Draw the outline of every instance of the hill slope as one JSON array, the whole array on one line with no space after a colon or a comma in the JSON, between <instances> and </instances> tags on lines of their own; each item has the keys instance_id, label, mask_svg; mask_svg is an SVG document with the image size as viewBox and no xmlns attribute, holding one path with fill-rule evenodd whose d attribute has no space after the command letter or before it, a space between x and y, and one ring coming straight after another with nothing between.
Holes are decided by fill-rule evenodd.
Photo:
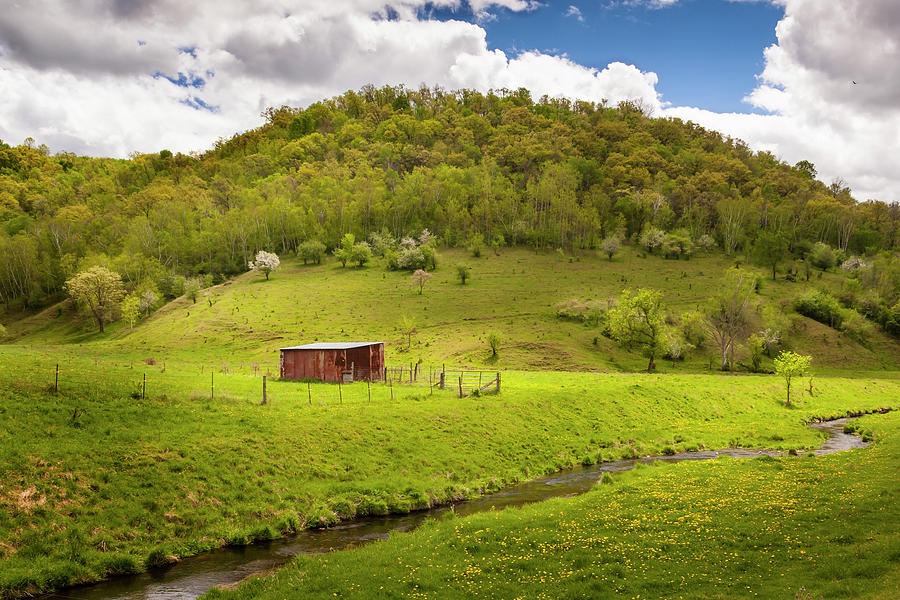
<instances>
[{"instance_id":1,"label":"hill slope","mask_svg":"<svg viewBox=\"0 0 900 600\"><path fill-rule=\"evenodd\" d=\"M161 361L164 356L180 356L180 360L216 364L256 361L277 373L278 347L316 341L385 340L388 363L399 364L422 361L427 365L480 365L501 368L572 370L642 370L646 365L640 354L623 350L596 326L557 317L555 305L571 299L600 301L603 308L625 288L650 287L664 291L664 306L675 322L683 312L703 307L721 281L721 274L734 261L718 253L686 260L667 260L628 248L612 262L588 252L572 256L508 248L476 259L458 250L442 250L438 269L420 296L408 273L387 271L378 262L361 270L329 262L319 266L305 266L297 260L287 260L269 281L251 272L203 291L196 304L183 297L171 302L131 330L120 322L101 338L90 320L74 321L70 309L59 306L9 326L16 344L88 343L91 353L145 352ZM899 369L900 343L877 331L865 347L838 331L792 312L789 302L808 288L839 289L841 276L826 273L809 283L763 280L755 302L754 329L762 329L765 306L783 314L785 345L813 355L817 369L864 370ZM663 371L708 370L716 350L708 345L691 352L683 363L659 362ZM464 261L472 266L472 276L465 286L459 284L453 264ZM491 358L486 336L492 331L501 334L500 356ZM415 325L411 348L399 325L403 317L410 317ZM746 360L746 351L740 351L737 358Z\"/></svg>"}]
</instances>

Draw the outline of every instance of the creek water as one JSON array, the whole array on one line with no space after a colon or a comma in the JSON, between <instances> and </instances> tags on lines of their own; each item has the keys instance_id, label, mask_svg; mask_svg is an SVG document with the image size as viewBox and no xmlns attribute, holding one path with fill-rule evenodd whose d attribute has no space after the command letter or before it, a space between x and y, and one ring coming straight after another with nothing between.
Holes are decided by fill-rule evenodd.
<instances>
[{"instance_id":1,"label":"creek water","mask_svg":"<svg viewBox=\"0 0 900 600\"><path fill-rule=\"evenodd\" d=\"M437 517L452 509L460 517L489 510L524 505L552 498L578 495L589 491L605 473L629 470L638 464L658 461L673 462L715 459L719 457L748 458L763 456L783 456L786 452L767 450L725 449L629 459L570 469L523 483L512 485L498 492L455 504L407 514L357 519L326 529L304 530L287 538L241 547L230 547L188 558L165 569L155 569L138 575L117 577L100 583L67 589L55 594L45 595L43 599L82 600L187 600L196 598L215 586L231 585L252 574L277 568L289 562L295 555L321 553L352 548L371 541L385 538L392 532L410 531L428 519ZM809 425L829 436L813 454L822 455L868 446L859 436L844 433L843 426L849 419L843 418Z\"/></svg>"}]
</instances>

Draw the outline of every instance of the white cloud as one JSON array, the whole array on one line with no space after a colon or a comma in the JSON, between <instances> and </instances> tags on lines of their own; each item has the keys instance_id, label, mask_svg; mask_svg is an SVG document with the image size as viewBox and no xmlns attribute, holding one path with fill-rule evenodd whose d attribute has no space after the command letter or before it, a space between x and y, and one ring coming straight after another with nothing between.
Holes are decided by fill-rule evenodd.
<instances>
[{"instance_id":1,"label":"white cloud","mask_svg":"<svg viewBox=\"0 0 900 600\"><path fill-rule=\"evenodd\" d=\"M900 76L900 6L895 0L848 0L838 3L825 3L814 0L778 0L785 8L785 15L776 28L778 43L765 50L766 64L758 85L746 99L751 105L775 114L719 114L694 108L679 107L667 109L666 114L687 118L743 139L755 148L766 149L792 163L806 159L816 164L820 178L826 181L840 177L849 183L859 199L875 198L887 201L900 201L900 173L896 168L896 157L900 155Z\"/></svg>"},{"instance_id":2,"label":"white cloud","mask_svg":"<svg viewBox=\"0 0 900 600\"><path fill-rule=\"evenodd\" d=\"M569 5L567 10L564 14L565 17L570 17L574 16L579 22L584 22L584 18L580 10L577 6L573 5Z\"/></svg>"},{"instance_id":3,"label":"white cloud","mask_svg":"<svg viewBox=\"0 0 900 600\"><path fill-rule=\"evenodd\" d=\"M327 3L298 0L268 0L252 4L237 1L185 3L174 0L91 0L77 5L63 0L46 0L12 7L0 24L0 89L10 91L0 96L0 138L16 144L30 135L53 149L123 157L133 150L150 152L165 147L178 151L205 150L217 138L260 124L259 113L268 106L303 105L367 84L442 85L449 88L530 88L533 93L615 101L638 97L659 108L655 75L617 62L602 70L586 68L566 58L532 51L513 56L487 47L485 30L477 24L455 20L440 22L420 17L426 0L402 0L386 6L383 0L346 0ZM495 7L525 12L538 6L531 0L469 0L469 9L480 15ZM430 4L460 9L459 0L443 0ZM196 83L196 87L174 85L167 78ZM217 110L196 109L202 103Z\"/></svg>"},{"instance_id":4,"label":"white cloud","mask_svg":"<svg viewBox=\"0 0 900 600\"><path fill-rule=\"evenodd\" d=\"M777 26L778 43L765 50L766 67L746 101L773 114L721 114L690 107L666 107L656 90L657 75L619 62L594 70L565 57L530 50L514 56L488 47L482 26L460 20L437 22L422 16L429 6L469 10L485 18L493 10L530 11L540 5L533 0L445 0L336 0L328 3L311 0L208 1L156 0L44 0L6 5L0 33L0 138L15 144L30 136L54 149L123 157L133 150L205 150L216 139L260 124L260 112L269 106L302 105L367 84L441 85L447 88L530 88L535 96L548 95L611 102L638 97L659 114L677 115L746 140L753 148L768 149L788 161L812 160L823 178L844 177L860 198L900 199L900 176L892 159L900 154L900 35L900 4L893 0L848 0L837 4L813 0L774 0L785 7L785 17ZM643 5L673 5L675 0L644 0ZM174 85L166 76L188 86Z\"/></svg>"}]
</instances>

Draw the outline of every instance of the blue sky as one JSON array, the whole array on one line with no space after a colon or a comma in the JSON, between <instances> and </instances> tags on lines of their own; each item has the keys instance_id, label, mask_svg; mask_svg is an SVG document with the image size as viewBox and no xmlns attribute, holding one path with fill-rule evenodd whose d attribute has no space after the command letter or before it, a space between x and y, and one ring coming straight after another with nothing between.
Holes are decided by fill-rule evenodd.
<instances>
[{"instance_id":1,"label":"blue sky","mask_svg":"<svg viewBox=\"0 0 900 600\"><path fill-rule=\"evenodd\" d=\"M208 150L216 139L261 125L266 107L289 105L299 107L366 85L440 86L446 90L528 87L533 94L610 103L637 99L657 116L682 119L742 140L789 163L810 159L824 182L841 177L860 199L900 200L900 172L895 168L900 142L900 0L253 0L91 0L33 0L5 4L0 31L0 140L18 144L28 136L56 151L123 157L135 152ZM434 4L458 7L435 11Z\"/></svg>"},{"instance_id":2,"label":"blue sky","mask_svg":"<svg viewBox=\"0 0 900 600\"><path fill-rule=\"evenodd\" d=\"M776 42L775 26L784 15L784 9L768 2L730 2L723 0L687 0L664 8L654 8L643 5L625 5L604 0L588 0L579 2L545 2L537 10L514 12L499 7L491 11L496 19L480 21L480 25L486 30L488 47L514 55L523 50L537 50L544 53L563 54L580 64L601 69L611 62L618 61L634 65L643 71L654 71L659 77L657 88L665 102L678 106L694 106L718 112L764 112L741 100L757 86L756 76L765 68L763 49ZM432 18L476 20L470 11L444 11L431 11ZM581 12L581 22L576 15L565 16L573 5Z\"/></svg>"}]
</instances>

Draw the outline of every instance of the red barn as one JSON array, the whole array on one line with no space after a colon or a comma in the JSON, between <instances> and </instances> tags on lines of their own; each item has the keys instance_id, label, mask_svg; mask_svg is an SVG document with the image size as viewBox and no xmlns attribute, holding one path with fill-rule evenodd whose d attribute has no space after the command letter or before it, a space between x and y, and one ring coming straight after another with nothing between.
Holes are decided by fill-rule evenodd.
<instances>
[{"instance_id":1,"label":"red barn","mask_svg":"<svg viewBox=\"0 0 900 600\"><path fill-rule=\"evenodd\" d=\"M380 381L384 379L384 342L352 342L348 343L316 343L280 348L280 379L292 380L303 379L316 379L327 382Z\"/></svg>"}]
</instances>

